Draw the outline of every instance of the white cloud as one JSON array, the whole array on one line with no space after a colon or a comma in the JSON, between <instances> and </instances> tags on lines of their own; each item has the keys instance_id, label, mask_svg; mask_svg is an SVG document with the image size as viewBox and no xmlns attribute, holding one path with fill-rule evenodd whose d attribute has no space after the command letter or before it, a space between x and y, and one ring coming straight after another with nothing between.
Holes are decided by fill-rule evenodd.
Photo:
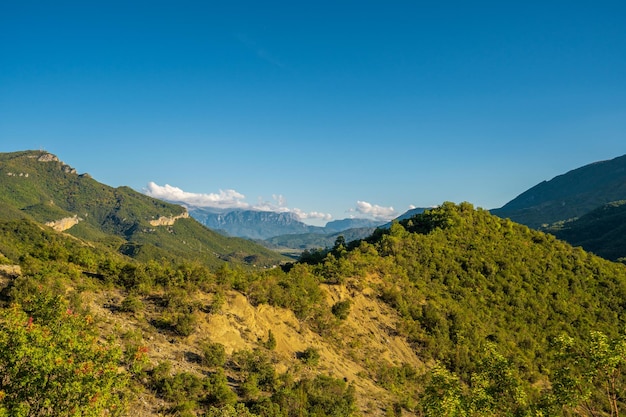
<instances>
[{"instance_id":1,"label":"white cloud","mask_svg":"<svg viewBox=\"0 0 626 417\"><path fill-rule=\"evenodd\" d=\"M151 181L144 190L145 195L164 200L179 202L192 206L201 207L207 207L223 209L240 209L279 212L290 212L296 214L300 220L311 219L319 219L328 221L332 219L331 214L316 212L305 212L300 209L287 207L287 200L283 195L277 194L272 195L272 201L266 201L259 197L256 205L251 205L245 201L245 195L231 189L225 190L221 190L217 193L204 194L187 192L177 187L172 186L168 184L161 186Z\"/></svg>"},{"instance_id":2,"label":"white cloud","mask_svg":"<svg viewBox=\"0 0 626 417\"><path fill-rule=\"evenodd\" d=\"M396 217L397 213L393 207L383 207L378 205L374 205L368 202L362 201L357 201L357 207L352 210L364 215L372 217L377 220L390 220Z\"/></svg>"},{"instance_id":3,"label":"white cloud","mask_svg":"<svg viewBox=\"0 0 626 417\"><path fill-rule=\"evenodd\" d=\"M332 215L325 213L317 212L315 211L307 213L302 211L302 210L296 208L290 211L294 212L301 219L316 219L328 221L332 219Z\"/></svg>"},{"instance_id":4,"label":"white cloud","mask_svg":"<svg viewBox=\"0 0 626 417\"><path fill-rule=\"evenodd\" d=\"M232 189L226 190L221 190L217 193L204 194L187 192L177 187L172 186L168 184L161 186L151 181L145 190L145 194L152 197L166 200L180 202L195 206L202 207L227 208L241 208L243 209L250 208L250 205L244 201L245 196Z\"/></svg>"}]
</instances>

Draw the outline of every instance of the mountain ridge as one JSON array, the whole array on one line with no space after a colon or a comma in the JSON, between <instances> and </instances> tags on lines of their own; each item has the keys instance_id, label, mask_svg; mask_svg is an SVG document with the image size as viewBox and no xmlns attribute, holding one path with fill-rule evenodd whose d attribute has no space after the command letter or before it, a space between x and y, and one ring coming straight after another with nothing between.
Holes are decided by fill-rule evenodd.
<instances>
[{"instance_id":1,"label":"mountain ridge","mask_svg":"<svg viewBox=\"0 0 626 417\"><path fill-rule=\"evenodd\" d=\"M626 154L612 159L594 162L571 170L555 177L548 181L543 181L520 194L500 208L490 210L490 212L501 217L508 217L515 221L536 229L560 221L574 219L596 208L614 201L626 199Z\"/></svg>"},{"instance_id":2,"label":"mountain ridge","mask_svg":"<svg viewBox=\"0 0 626 417\"><path fill-rule=\"evenodd\" d=\"M265 240L277 236L293 234L330 234L353 228L376 227L385 223L365 218L347 218L327 222L325 226L315 226L304 223L296 213L284 211L234 209L219 209L190 206L186 205L190 215L209 228L222 232L227 235L260 240Z\"/></svg>"},{"instance_id":3,"label":"mountain ridge","mask_svg":"<svg viewBox=\"0 0 626 417\"><path fill-rule=\"evenodd\" d=\"M6 208L3 214L15 218L27 217L44 224L59 228L77 237L116 247L131 256L149 258L157 254L165 257L188 256L216 265L223 263L225 258L245 263L259 263L265 265L274 265L285 260L279 254L244 239L227 238L206 228L190 217L184 207L152 198L125 186L114 188L98 182L88 174L78 174L75 169L61 161L57 156L44 151L22 151L0 154L0 207Z\"/></svg>"}]
</instances>

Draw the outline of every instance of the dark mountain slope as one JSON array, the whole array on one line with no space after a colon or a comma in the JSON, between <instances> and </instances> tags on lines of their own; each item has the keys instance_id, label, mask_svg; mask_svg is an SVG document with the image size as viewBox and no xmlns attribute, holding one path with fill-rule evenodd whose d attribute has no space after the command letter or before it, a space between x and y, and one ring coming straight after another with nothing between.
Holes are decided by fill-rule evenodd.
<instances>
[{"instance_id":1,"label":"dark mountain slope","mask_svg":"<svg viewBox=\"0 0 626 417\"><path fill-rule=\"evenodd\" d=\"M113 188L98 182L86 174L78 175L75 170L51 154L39 151L20 152L0 154L0 204L8 208L1 214L7 218L26 217L81 238L110 245L129 255L146 259L157 257L182 257L198 259L213 265L221 264L224 258L262 265L271 265L282 261L281 256L261 246L242 239L227 238L204 227L189 217L185 208L146 196L127 187Z\"/></svg>"},{"instance_id":2,"label":"dark mountain slope","mask_svg":"<svg viewBox=\"0 0 626 417\"><path fill-rule=\"evenodd\" d=\"M546 230L551 233L575 246L580 246L587 251L592 252L607 259L615 261L621 258L626 258L626 201L617 201L603 206L588 213L575 220L556 225Z\"/></svg>"},{"instance_id":3,"label":"dark mountain slope","mask_svg":"<svg viewBox=\"0 0 626 417\"><path fill-rule=\"evenodd\" d=\"M490 210L494 214L536 228L554 223L579 217L598 207L611 202L626 199L626 155L609 160L593 163L573 170L537 185L526 191L499 209Z\"/></svg>"}]
</instances>

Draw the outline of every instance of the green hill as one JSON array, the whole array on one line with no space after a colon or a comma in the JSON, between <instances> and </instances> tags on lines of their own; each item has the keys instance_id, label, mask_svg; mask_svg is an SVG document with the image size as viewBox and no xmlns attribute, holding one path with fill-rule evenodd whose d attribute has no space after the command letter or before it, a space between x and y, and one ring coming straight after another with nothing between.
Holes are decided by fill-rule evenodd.
<instances>
[{"instance_id":1,"label":"green hill","mask_svg":"<svg viewBox=\"0 0 626 417\"><path fill-rule=\"evenodd\" d=\"M25 217L66 232L80 238L117 248L125 254L142 260L179 257L200 260L210 265L217 266L227 260L244 264L264 266L274 265L284 260L281 256L261 246L242 239L227 238L206 228L190 218L183 207L151 198L126 187L113 188L98 182L86 174L77 174L75 169L62 162L54 155L39 150L0 154L0 202L3 218L10 219Z\"/></svg>"},{"instance_id":2,"label":"green hill","mask_svg":"<svg viewBox=\"0 0 626 417\"><path fill-rule=\"evenodd\" d=\"M127 189L102 189L118 210L103 207L101 212L72 211L58 190L33 203L28 188L23 183L11 197L2 196L7 218L0 218L0 415L80 415L289 416L614 416L626 410L626 301L626 265L605 260L548 235L466 204L447 203L381 229L366 239L345 244L339 239L332 248L299 262L268 269L241 268L242 262L224 262L217 270L190 258L166 259L160 242L168 235L191 237L196 231L190 219L176 219L174 227L150 225L150 220L179 213L172 207L137 196ZM62 233L40 223L65 215L106 219L93 224L84 219ZM32 152L17 155L60 168L59 183L62 189L70 174L59 161L37 161ZM13 160L11 180L40 175L35 169L18 171ZM152 247L137 260L124 255ZM84 239L91 232L107 245ZM77 226L85 228L74 235L67 233ZM139 211L127 212L128 204L139 207ZM158 237L140 244L134 239ZM89 205L76 196L77 206Z\"/></svg>"}]
</instances>

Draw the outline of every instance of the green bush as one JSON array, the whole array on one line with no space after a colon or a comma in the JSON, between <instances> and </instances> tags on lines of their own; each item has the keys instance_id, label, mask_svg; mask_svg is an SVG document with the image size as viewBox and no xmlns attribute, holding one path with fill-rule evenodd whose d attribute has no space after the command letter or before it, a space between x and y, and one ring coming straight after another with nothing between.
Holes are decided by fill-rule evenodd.
<instances>
[{"instance_id":1,"label":"green bush","mask_svg":"<svg viewBox=\"0 0 626 417\"><path fill-rule=\"evenodd\" d=\"M345 301L340 301L336 303L332 306L332 312L337 318L341 320L345 320L348 316L350 311L351 304L350 300L343 300Z\"/></svg>"},{"instance_id":2,"label":"green bush","mask_svg":"<svg viewBox=\"0 0 626 417\"><path fill-rule=\"evenodd\" d=\"M173 327L176 333L182 336L188 336L192 334L195 330L197 322L196 316L192 313L185 313L178 316L175 323Z\"/></svg>"},{"instance_id":3,"label":"green bush","mask_svg":"<svg viewBox=\"0 0 626 417\"><path fill-rule=\"evenodd\" d=\"M272 331L270 329L268 333L268 338L266 342L265 343L265 347L269 350L273 350L275 349L277 344L276 339Z\"/></svg>"},{"instance_id":4,"label":"green bush","mask_svg":"<svg viewBox=\"0 0 626 417\"><path fill-rule=\"evenodd\" d=\"M84 416L121 415L124 411L124 399L127 391L128 375L118 369L123 353L111 343L102 343L96 331L91 317L74 314L60 298L50 298L33 301L30 316L16 306L4 311L0 322L0 409L0 415L25 416L79 415Z\"/></svg>"},{"instance_id":5,"label":"green bush","mask_svg":"<svg viewBox=\"0 0 626 417\"><path fill-rule=\"evenodd\" d=\"M133 294L129 294L122 302L120 306L120 310L124 312L138 313L144 308L143 303L141 299L137 295Z\"/></svg>"},{"instance_id":6,"label":"green bush","mask_svg":"<svg viewBox=\"0 0 626 417\"><path fill-rule=\"evenodd\" d=\"M309 347L305 349L305 351L300 355L299 359L306 364L310 366L315 366L319 363L320 355L319 350L313 347Z\"/></svg>"},{"instance_id":7,"label":"green bush","mask_svg":"<svg viewBox=\"0 0 626 417\"><path fill-rule=\"evenodd\" d=\"M201 347L202 351L203 365L210 367L220 367L224 365L226 357L225 349L223 345L219 343L215 343L205 342Z\"/></svg>"}]
</instances>

